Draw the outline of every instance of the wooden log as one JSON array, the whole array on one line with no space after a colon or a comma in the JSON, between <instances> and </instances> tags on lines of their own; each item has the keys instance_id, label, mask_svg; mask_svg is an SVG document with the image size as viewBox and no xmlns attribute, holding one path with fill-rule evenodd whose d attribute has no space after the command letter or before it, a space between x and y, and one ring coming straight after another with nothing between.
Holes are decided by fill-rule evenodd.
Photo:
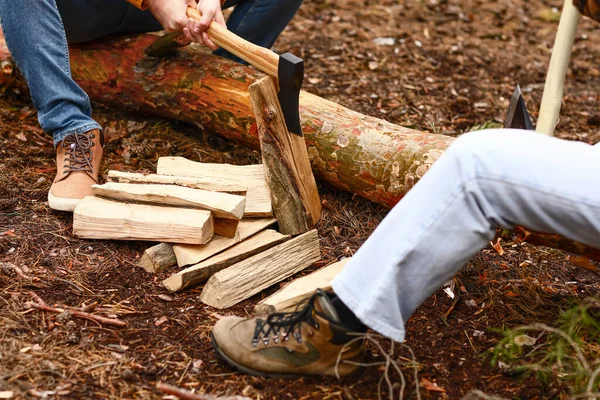
<instances>
[{"instance_id":1,"label":"wooden log","mask_svg":"<svg viewBox=\"0 0 600 400\"><path fill-rule=\"evenodd\" d=\"M316 230L311 230L261 253L235 264L211 276L205 285L199 300L206 304L221 309L230 307L246 299L280 281L304 269L320 259L319 237Z\"/></svg>"},{"instance_id":2,"label":"wooden log","mask_svg":"<svg viewBox=\"0 0 600 400\"><path fill-rule=\"evenodd\" d=\"M275 215L278 220L280 231L286 234L296 235L306 232L314 227L321 214L321 204L315 180L312 172L305 141L303 137L289 134L278 98L276 85L273 77L265 77L249 86L250 97L258 128L262 158L266 180L269 186Z\"/></svg>"},{"instance_id":3,"label":"wooden log","mask_svg":"<svg viewBox=\"0 0 600 400\"><path fill-rule=\"evenodd\" d=\"M239 220L244 216L245 197L226 193L214 192L172 185L152 184L138 184L109 182L102 185L92 185L94 195L120 201L148 203L163 205L180 206L190 208L202 209L211 211L216 218Z\"/></svg>"},{"instance_id":4,"label":"wooden log","mask_svg":"<svg viewBox=\"0 0 600 400\"><path fill-rule=\"evenodd\" d=\"M273 230L265 230L202 262L187 268L171 276L162 282L165 287L172 292L176 292L188 287L195 285L208 279L215 273L224 269L231 265L264 251L276 245L289 239L290 235L285 235Z\"/></svg>"},{"instance_id":5,"label":"wooden log","mask_svg":"<svg viewBox=\"0 0 600 400\"><path fill-rule=\"evenodd\" d=\"M256 126L249 102L248 86L263 75L255 70L215 56L197 47L183 49L173 56L161 59L146 56L144 51L157 37L153 35L142 34L114 37L70 47L71 69L75 79L94 101L119 108L139 111L187 122L228 138L237 140L256 149L259 145ZM303 131L316 176L336 186L391 207L417 182L454 139L443 135L429 134L406 128L350 110L338 104L302 91L300 99L300 108ZM0 74L0 88L9 83L12 77ZM14 83L21 89L25 86L21 79Z\"/></svg>"},{"instance_id":6,"label":"wooden log","mask_svg":"<svg viewBox=\"0 0 600 400\"><path fill-rule=\"evenodd\" d=\"M160 243L145 250L138 262L138 266L150 273L156 273L173 266L177 265L176 257L171 243Z\"/></svg>"},{"instance_id":7,"label":"wooden log","mask_svg":"<svg viewBox=\"0 0 600 400\"><path fill-rule=\"evenodd\" d=\"M239 185L244 185L247 187L246 198L246 207L245 216L250 217L268 217L273 216L270 191L265 179L263 165L249 165L241 166L225 164L219 164L201 163L188 160L182 157L160 157L157 164L157 173L161 175L183 176L187 177L200 178L217 183L223 183Z\"/></svg>"},{"instance_id":8,"label":"wooden log","mask_svg":"<svg viewBox=\"0 0 600 400\"><path fill-rule=\"evenodd\" d=\"M174 185L203 190L236 194L241 195L245 195L248 187L244 185L231 184L224 182L219 183L199 178L160 175L156 174L145 174L110 170L108 173L108 182L150 184L157 184Z\"/></svg>"},{"instance_id":9,"label":"wooden log","mask_svg":"<svg viewBox=\"0 0 600 400\"><path fill-rule=\"evenodd\" d=\"M331 264L303 277L297 279L288 284L272 295L260 301L255 307L255 315L264 315L275 312L288 311L295 309L298 303L312 295L317 289L330 290L332 281L341 271L350 259L348 258Z\"/></svg>"},{"instance_id":10,"label":"wooden log","mask_svg":"<svg viewBox=\"0 0 600 400\"><path fill-rule=\"evenodd\" d=\"M173 249L176 256L178 265L183 268L196 264L213 256L229 248L276 223L277 221L273 218L267 218L263 219L257 219L241 220L235 237L231 238L215 235L211 241L205 245L186 245L182 244L174 245Z\"/></svg>"},{"instance_id":11,"label":"wooden log","mask_svg":"<svg viewBox=\"0 0 600 400\"><path fill-rule=\"evenodd\" d=\"M74 212L73 229L74 234L80 237L91 239L144 240L162 242L194 244L205 244L213 237L213 220L210 211L169 207L163 207L151 205L123 203L96 197L87 196L77 206Z\"/></svg>"}]
</instances>

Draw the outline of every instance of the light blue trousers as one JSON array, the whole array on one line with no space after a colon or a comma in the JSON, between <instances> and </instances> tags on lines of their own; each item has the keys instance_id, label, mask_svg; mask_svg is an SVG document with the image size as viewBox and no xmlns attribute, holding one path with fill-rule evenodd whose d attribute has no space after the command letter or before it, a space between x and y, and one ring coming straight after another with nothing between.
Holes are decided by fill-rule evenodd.
<instances>
[{"instance_id":1,"label":"light blue trousers","mask_svg":"<svg viewBox=\"0 0 600 400\"><path fill-rule=\"evenodd\" d=\"M92 112L89 97L71 78L68 49L68 42L82 42L99 38L112 33L158 31L162 28L149 11L142 11L123 0L0 0L0 20L9 50L28 84L41 127L54 138L55 145L70 134L100 128L91 116ZM249 41L264 47L271 47L301 5L302 0L226 0L224 7L236 6L227 21L228 29ZM214 53L240 61L234 55L220 49Z\"/></svg>"},{"instance_id":2,"label":"light blue trousers","mask_svg":"<svg viewBox=\"0 0 600 400\"><path fill-rule=\"evenodd\" d=\"M494 237L496 227L510 228L517 224L536 231L555 233L591 246L600 247L600 148L577 142L564 141L528 131L510 130L489 130L465 134L455 142L416 185L394 208L333 282L333 290L364 324L381 334L400 342L405 339L405 323L418 306L445 283Z\"/></svg>"}]
</instances>

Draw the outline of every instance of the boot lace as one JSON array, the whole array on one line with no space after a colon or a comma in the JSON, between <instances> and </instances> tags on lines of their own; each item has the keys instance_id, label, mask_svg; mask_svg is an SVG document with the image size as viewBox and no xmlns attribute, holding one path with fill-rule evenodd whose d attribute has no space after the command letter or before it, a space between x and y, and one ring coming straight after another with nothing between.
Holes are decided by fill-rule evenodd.
<instances>
[{"instance_id":1,"label":"boot lace","mask_svg":"<svg viewBox=\"0 0 600 400\"><path fill-rule=\"evenodd\" d=\"M280 340L287 342L292 335L298 343L302 343L302 322L307 322L316 329L319 329L319 323L313 318L314 303L317 293L297 306L296 311L288 312L278 312L268 315L266 319L257 319L256 322L254 334L251 341L253 346L256 347L262 339L264 345L268 345L271 339L276 345Z\"/></svg>"},{"instance_id":2,"label":"boot lace","mask_svg":"<svg viewBox=\"0 0 600 400\"><path fill-rule=\"evenodd\" d=\"M89 172L93 172L92 161L92 152L91 148L95 145L93 141L95 134L88 132L81 133L74 133L66 136L62 143L62 145L65 150L65 161L68 161L64 168L63 174L79 171Z\"/></svg>"}]
</instances>

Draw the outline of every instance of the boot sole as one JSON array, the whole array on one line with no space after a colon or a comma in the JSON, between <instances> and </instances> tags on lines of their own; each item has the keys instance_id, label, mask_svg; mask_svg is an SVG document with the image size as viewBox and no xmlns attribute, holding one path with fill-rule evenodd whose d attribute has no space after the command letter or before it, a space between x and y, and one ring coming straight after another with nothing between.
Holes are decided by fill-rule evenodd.
<instances>
[{"instance_id":1,"label":"boot sole","mask_svg":"<svg viewBox=\"0 0 600 400\"><path fill-rule=\"evenodd\" d=\"M249 368L237 363L220 350L219 346L216 342L213 334L211 332L211 339L213 347L218 356L227 364L238 371L248 375L262 377L280 379L280 378L287 379L295 379L303 377L314 377L320 375L296 374L274 373L255 370Z\"/></svg>"},{"instance_id":2,"label":"boot sole","mask_svg":"<svg viewBox=\"0 0 600 400\"><path fill-rule=\"evenodd\" d=\"M48 203L50 208L54 210L60 211L73 212L78 204L83 199L62 198L56 197L48 193Z\"/></svg>"}]
</instances>

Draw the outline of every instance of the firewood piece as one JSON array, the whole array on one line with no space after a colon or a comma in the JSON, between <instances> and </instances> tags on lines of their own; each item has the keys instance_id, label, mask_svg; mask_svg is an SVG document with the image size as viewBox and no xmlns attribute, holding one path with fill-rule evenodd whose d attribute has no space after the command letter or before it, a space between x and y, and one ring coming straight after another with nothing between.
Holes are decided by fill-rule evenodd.
<instances>
[{"instance_id":1,"label":"firewood piece","mask_svg":"<svg viewBox=\"0 0 600 400\"><path fill-rule=\"evenodd\" d=\"M290 235L285 235L273 230L265 230L206 260L202 262L187 268L175 274L163 281L164 286L172 293L197 284L210 278L213 274L226 268L231 265L264 251L280 243L289 239Z\"/></svg>"},{"instance_id":2,"label":"firewood piece","mask_svg":"<svg viewBox=\"0 0 600 400\"><path fill-rule=\"evenodd\" d=\"M215 235L211 241L204 245L193 245L179 244L172 246L177 259L177 263L179 267L186 267L200 262L233 246L238 243L276 223L275 218L265 218L263 219L254 219L242 220L238 226L238 229L235 237L231 238Z\"/></svg>"},{"instance_id":3,"label":"firewood piece","mask_svg":"<svg viewBox=\"0 0 600 400\"><path fill-rule=\"evenodd\" d=\"M210 211L172 207L164 207L152 205L123 203L91 196L86 196L77 206L74 212L73 225L73 233L80 237L92 239L143 240L174 243L197 244L205 244L213 237L213 219Z\"/></svg>"},{"instance_id":4,"label":"firewood piece","mask_svg":"<svg viewBox=\"0 0 600 400\"><path fill-rule=\"evenodd\" d=\"M221 218L239 220L243 217L245 205L245 197L227 193L214 192L172 185L154 184L140 184L109 182L102 185L93 185L92 188L94 195L121 201L149 203L163 205L168 205L210 210L216 218Z\"/></svg>"},{"instance_id":5,"label":"firewood piece","mask_svg":"<svg viewBox=\"0 0 600 400\"><path fill-rule=\"evenodd\" d=\"M161 175L166 175L192 177L202 179L216 183L226 184L243 185L247 187L245 217L268 217L273 216L270 191L265 179L263 164L241 166L225 164L219 164L201 163L188 160L182 157L160 157L157 164L157 173Z\"/></svg>"},{"instance_id":6,"label":"firewood piece","mask_svg":"<svg viewBox=\"0 0 600 400\"><path fill-rule=\"evenodd\" d=\"M214 218L214 234L226 237L227 238L235 238L240 221L238 220L218 218Z\"/></svg>"},{"instance_id":7,"label":"firewood piece","mask_svg":"<svg viewBox=\"0 0 600 400\"><path fill-rule=\"evenodd\" d=\"M319 237L316 230L312 230L231 266L213 275L206 283L200 297L201 301L211 306L221 309L230 307L246 299L280 281L304 269L320 259Z\"/></svg>"},{"instance_id":8,"label":"firewood piece","mask_svg":"<svg viewBox=\"0 0 600 400\"><path fill-rule=\"evenodd\" d=\"M137 264L146 271L150 273L157 273L164 269L177 265L176 255L173 251L173 245L169 243L160 243L145 250Z\"/></svg>"},{"instance_id":9,"label":"firewood piece","mask_svg":"<svg viewBox=\"0 0 600 400\"><path fill-rule=\"evenodd\" d=\"M210 191L230 193L234 194L245 195L248 187L245 185L233 184L225 182L215 182L199 178L186 177L136 173L111 170L108 173L108 182L150 184L168 184Z\"/></svg>"},{"instance_id":10,"label":"firewood piece","mask_svg":"<svg viewBox=\"0 0 600 400\"><path fill-rule=\"evenodd\" d=\"M279 222L280 231L285 234L297 235L306 232L314 227L321 214L321 204L315 180L312 171L304 137L290 134L287 128L278 98L275 82L272 77L265 77L249 86L250 98L258 128L263 164L265 168L265 176L270 189L274 212Z\"/></svg>"},{"instance_id":11,"label":"firewood piece","mask_svg":"<svg viewBox=\"0 0 600 400\"><path fill-rule=\"evenodd\" d=\"M255 315L265 315L273 312L288 311L293 310L301 301L310 296L318 289L330 290L332 281L339 273L350 259L349 258L333 263L314 272L291 282L275 293L259 302L255 307Z\"/></svg>"}]
</instances>

